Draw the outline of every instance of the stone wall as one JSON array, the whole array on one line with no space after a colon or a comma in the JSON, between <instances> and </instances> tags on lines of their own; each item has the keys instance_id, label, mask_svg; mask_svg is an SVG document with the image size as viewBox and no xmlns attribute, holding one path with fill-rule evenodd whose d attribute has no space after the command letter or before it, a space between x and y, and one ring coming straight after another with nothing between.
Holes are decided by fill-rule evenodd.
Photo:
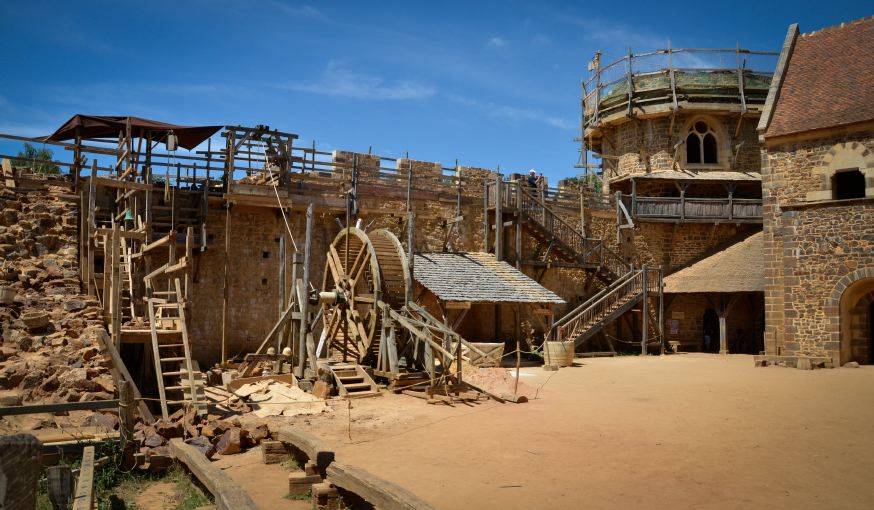
<instances>
[{"instance_id":1,"label":"stone wall","mask_svg":"<svg viewBox=\"0 0 874 510\"><path fill-rule=\"evenodd\" d=\"M611 160L605 159L605 179L610 180L620 176L673 169L675 162L682 169L684 145L680 146L677 162L674 158L675 152L674 145L686 136L687 124L700 116L677 115L671 131L671 120L669 116L646 119L633 119L605 127L602 147L605 155L619 158ZM724 169L729 169L747 172L760 172L759 144L756 130L758 116L751 116L742 120L738 136L734 136L738 121L737 115L703 116L712 122L714 128L720 135L719 152L720 166ZM732 164L735 150L738 154Z\"/></svg>"},{"instance_id":2,"label":"stone wall","mask_svg":"<svg viewBox=\"0 0 874 510\"><path fill-rule=\"evenodd\" d=\"M763 154L764 259L766 288L766 351L770 354L814 356L831 356L843 363L841 355L841 325L839 291L868 270L874 272L874 200L869 198L845 201L809 202L808 193L822 189L822 175L818 172L832 148L839 144L858 144L874 151L874 132L833 136L816 140L790 141L770 146Z\"/></svg>"}]
</instances>

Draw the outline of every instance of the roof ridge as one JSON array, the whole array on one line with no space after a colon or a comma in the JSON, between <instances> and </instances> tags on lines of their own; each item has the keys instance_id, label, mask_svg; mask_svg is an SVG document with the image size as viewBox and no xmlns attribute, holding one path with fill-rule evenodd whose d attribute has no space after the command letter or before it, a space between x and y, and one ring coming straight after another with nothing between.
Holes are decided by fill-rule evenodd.
<instances>
[{"instance_id":1,"label":"roof ridge","mask_svg":"<svg viewBox=\"0 0 874 510\"><path fill-rule=\"evenodd\" d=\"M800 34L801 37L807 37L807 38L825 33L829 33L834 32L849 26L861 24L870 21L874 21L874 15L871 15L853 20L842 22L838 24L825 27L809 32Z\"/></svg>"}]
</instances>

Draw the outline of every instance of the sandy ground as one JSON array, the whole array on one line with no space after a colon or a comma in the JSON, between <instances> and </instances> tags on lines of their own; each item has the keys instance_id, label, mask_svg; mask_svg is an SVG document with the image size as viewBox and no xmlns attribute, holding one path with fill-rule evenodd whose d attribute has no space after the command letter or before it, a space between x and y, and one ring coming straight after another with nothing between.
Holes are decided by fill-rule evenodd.
<instances>
[{"instance_id":1,"label":"sandy ground","mask_svg":"<svg viewBox=\"0 0 874 510\"><path fill-rule=\"evenodd\" d=\"M287 420L320 436L336 446L338 460L353 463L409 489L438 508L829 508L871 508L874 503L874 367L805 371L777 367L754 368L752 357L687 354L662 357L627 357L577 360L577 366L550 373L538 368L523 368L523 381L536 389L548 380L537 398L526 404L481 403L470 406L429 405L422 400L396 394L347 402L334 403L335 413Z\"/></svg>"},{"instance_id":2,"label":"sandy ground","mask_svg":"<svg viewBox=\"0 0 874 510\"><path fill-rule=\"evenodd\" d=\"M263 465L260 447L255 447L243 453L234 455L224 456L216 455L214 462L214 466L222 470L243 488L247 492L258 507L267 510L311 510L311 500L295 500L284 498L288 493L288 478L290 471L286 468L279 464Z\"/></svg>"}]
</instances>

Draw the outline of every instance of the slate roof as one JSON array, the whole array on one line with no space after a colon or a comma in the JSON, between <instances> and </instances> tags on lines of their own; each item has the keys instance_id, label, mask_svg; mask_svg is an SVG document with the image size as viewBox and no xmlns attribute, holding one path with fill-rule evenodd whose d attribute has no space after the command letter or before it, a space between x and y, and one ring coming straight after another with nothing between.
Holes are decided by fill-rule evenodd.
<instances>
[{"instance_id":1,"label":"slate roof","mask_svg":"<svg viewBox=\"0 0 874 510\"><path fill-rule=\"evenodd\" d=\"M415 280L444 301L460 301L465 302L562 304L566 303L557 295L505 262L498 262L492 254L472 252L468 253L428 253L415 255L414 264Z\"/></svg>"},{"instance_id":2,"label":"slate roof","mask_svg":"<svg viewBox=\"0 0 874 510\"><path fill-rule=\"evenodd\" d=\"M869 17L799 36L790 55L768 128L764 134L765 138L780 136L874 120L874 49L874 17Z\"/></svg>"},{"instance_id":3,"label":"slate roof","mask_svg":"<svg viewBox=\"0 0 874 510\"><path fill-rule=\"evenodd\" d=\"M763 232L759 232L709 257L664 278L664 293L720 293L743 292L764 292L763 251Z\"/></svg>"}]
</instances>

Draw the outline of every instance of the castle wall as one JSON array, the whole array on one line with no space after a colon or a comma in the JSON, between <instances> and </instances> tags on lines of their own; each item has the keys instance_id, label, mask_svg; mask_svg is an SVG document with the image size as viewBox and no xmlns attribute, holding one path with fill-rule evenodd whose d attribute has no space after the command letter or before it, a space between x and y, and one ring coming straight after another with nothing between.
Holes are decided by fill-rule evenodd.
<instances>
[{"instance_id":1,"label":"castle wall","mask_svg":"<svg viewBox=\"0 0 874 510\"><path fill-rule=\"evenodd\" d=\"M836 361L847 361L841 357L841 295L854 283L874 276L874 201L870 198L847 201L810 201L811 193L820 192L825 184L822 169L827 165L830 151L840 145L870 156L874 148L874 130L860 133L836 135L825 138L800 141L788 141L768 147L763 154L764 246L766 329L766 351L771 354L814 356L831 356ZM874 186L869 177L868 187Z\"/></svg>"},{"instance_id":2,"label":"castle wall","mask_svg":"<svg viewBox=\"0 0 874 510\"><path fill-rule=\"evenodd\" d=\"M674 169L675 162L682 170L682 156L675 158L674 144L685 138L687 123L700 116L696 115L676 115L672 131L670 116L666 116L644 119L632 119L603 128L604 133L602 146L604 155L611 157L604 160L605 177L608 181L621 176ZM713 115L704 117L714 121L714 127L721 136L719 147L721 168L747 172L760 172L759 144L756 130L758 119L757 115L743 119L737 136L735 136L738 120L736 115ZM679 151L685 151L682 144ZM735 150L737 155L732 163Z\"/></svg>"}]
</instances>

